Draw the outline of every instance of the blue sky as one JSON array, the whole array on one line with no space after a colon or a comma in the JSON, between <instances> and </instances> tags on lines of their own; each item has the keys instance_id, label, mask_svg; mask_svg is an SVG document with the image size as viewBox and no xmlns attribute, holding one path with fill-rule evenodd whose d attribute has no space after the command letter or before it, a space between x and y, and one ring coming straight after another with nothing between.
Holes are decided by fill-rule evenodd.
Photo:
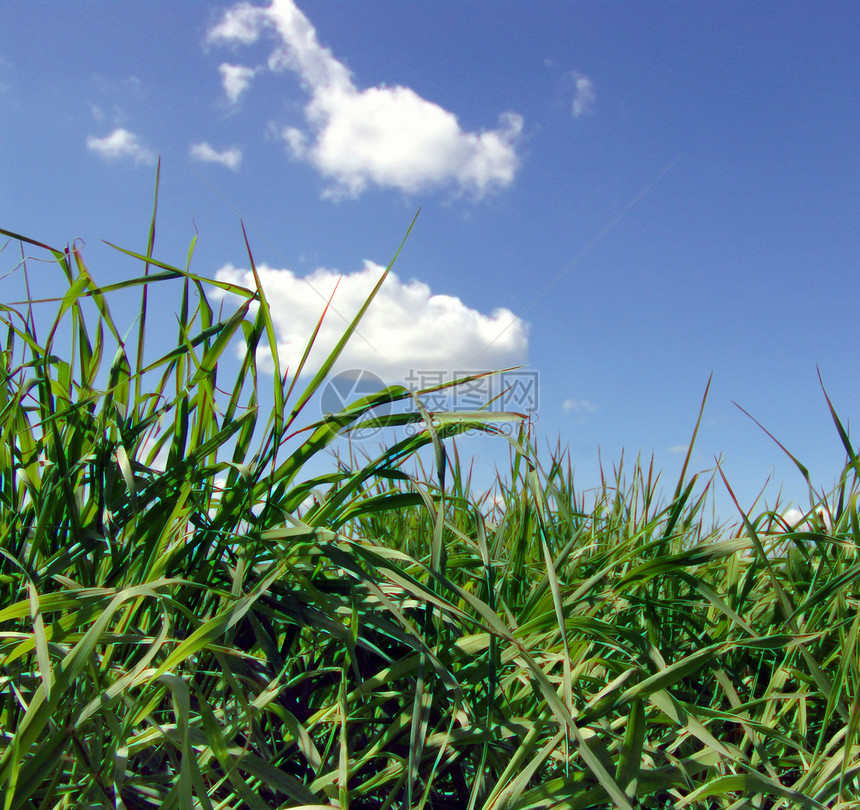
<instances>
[{"instance_id":1,"label":"blue sky","mask_svg":"<svg viewBox=\"0 0 860 810\"><path fill-rule=\"evenodd\" d=\"M859 410L860 384L856 370L860 188L860 57L856 46L860 9L852 3L699 3L323 2L256 4L81 2L4 3L0 16L0 226L58 246L81 238L93 275L107 284L140 270L101 244L102 238L139 251L145 247L157 156L163 161L156 256L182 266L195 227L200 234L193 270L241 281L248 266L239 224L243 216L277 311L283 359L290 365L339 275L335 308L347 317L395 250L419 206L422 212L394 272L340 368L368 368L395 382L410 372L521 365L540 376L534 433L539 445L569 444L580 488L596 483L599 451L605 463L652 453L672 489L709 375L714 379L691 467L712 470L717 456L745 508L770 477L766 498L807 502L802 479L777 446L732 403L743 405L810 468L817 485L830 487L845 458L819 385L817 369L845 422ZM477 469L489 468L496 453L481 439ZM723 487L718 483L718 509L732 517ZM17 295L15 276L4 280L6 300ZM341 322L334 318L322 342L335 340ZM17 260L4 250L4 273ZM41 294L56 292L46 275Z\"/></svg>"}]
</instances>

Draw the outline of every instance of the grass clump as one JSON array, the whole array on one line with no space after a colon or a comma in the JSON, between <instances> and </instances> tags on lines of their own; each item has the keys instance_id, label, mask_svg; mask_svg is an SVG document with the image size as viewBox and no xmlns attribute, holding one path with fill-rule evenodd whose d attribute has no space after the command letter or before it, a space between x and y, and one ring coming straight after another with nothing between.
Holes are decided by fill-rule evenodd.
<instances>
[{"instance_id":1,"label":"grass clump","mask_svg":"<svg viewBox=\"0 0 860 810\"><path fill-rule=\"evenodd\" d=\"M47 331L38 326L31 306L5 306L0 405L0 781L3 810L73 807L150 808L517 808L849 808L860 798L858 720L858 461L835 413L850 459L838 490L816 498L802 530L781 524L777 515L745 516L739 529L707 528L701 513L710 484L684 472L668 504L661 501L653 466L620 467L588 501L578 492L564 451L539 463L524 430L512 443L512 470L498 481L493 510L474 496L449 439L468 429L495 430L493 421L518 415L390 412L382 407L413 397L396 385L306 425L302 416L362 315L304 389L296 387L302 369L281 370L265 293L208 280L153 257L154 219L139 278L99 287L76 248L57 250L5 231L6 236L48 253L68 283ZM415 429L374 456L310 476L310 461L327 451L338 434L360 424ZM180 286L175 347L154 359L146 353L147 292L171 279ZM123 289L142 293L136 333L125 338L111 315L110 300ZM407 474L402 464L424 445L436 449L433 475ZM211 285L241 301L227 317L215 316ZM226 382L224 353L238 342L245 348L233 380ZM275 368L270 394L255 358L268 348Z\"/></svg>"}]
</instances>

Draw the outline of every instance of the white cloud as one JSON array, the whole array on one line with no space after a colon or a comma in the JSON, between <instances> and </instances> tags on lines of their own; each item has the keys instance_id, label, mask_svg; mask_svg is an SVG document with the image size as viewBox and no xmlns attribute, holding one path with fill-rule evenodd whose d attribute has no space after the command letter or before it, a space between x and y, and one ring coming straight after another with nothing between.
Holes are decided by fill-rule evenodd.
<instances>
[{"instance_id":1,"label":"white cloud","mask_svg":"<svg viewBox=\"0 0 860 810\"><path fill-rule=\"evenodd\" d=\"M508 310L498 309L487 315L466 306L459 298L432 293L427 285L415 279L406 283L390 273L340 358L334 372L358 368L370 370L392 383L403 383L412 371L492 370L517 364L525 360L528 342L528 327ZM324 268L317 269L303 280L290 271L261 266L258 271L269 301L278 336L279 357L283 366L295 370L325 305L337 285L337 289L304 372L308 374L315 372L334 347L385 269L368 260L360 271L343 275ZM249 271L226 265L217 272L217 279L253 288L253 281Z\"/></svg>"},{"instance_id":2,"label":"white cloud","mask_svg":"<svg viewBox=\"0 0 860 810\"><path fill-rule=\"evenodd\" d=\"M791 507L781 514L783 518L791 527L797 527L806 517L806 513L797 507Z\"/></svg>"},{"instance_id":3,"label":"white cloud","mask_svg":"<svg viewBox=\"0 0 860 810\"><path fill-rule=\"evenodd\" d=\"M576 399L566 399L562 406L565 411L583 413L592 413L596 411L596 407L589 401L585 399L578 400Z\"/></svg>"},{"instance_id":4,"label":"white cloud","mask_svg":"<svg viewBox=\"0 0 860 810\"><path fill-rule=\"evenodd\" d=\"M576 72L571 75L574 82L575 91L571 109L572 115L577 118L590 112L596 100L596 92L592 81L588 77Z\"/></svg>"},{"instance_id":5,"label":"white cloud","mask_svg":"<svg viewBox=\"0 0 860 810\"><path fill-rule=\"evenodd\" d=\"M676 454L685 453L689 451L689 445L685 444L680 445L675 445L668 447L668 452L672 454Z\"/></svg>"},{"instance_id":6,"label":"white cloud","mask_svg":"<svg viewBox=\"0 0 860 810\"><path fill-rule=\"evenodd\" d=\"M816 514L812 515L809 511L804 511L797 507L791 507L782 512L782 517L793 530L800 531L814 531L823 528L828 529L832 528L832 520L829 514L822 508L815 510Z\"/></svg>"},{"instance_id":7,"label":"white cloud","mask_svg":"<svg viewBox=\"0 0 860 810\"><path fill-rule=\"evenodd\" d=\"M515 112L501 115L497 128L474 133L462 130L455 115L404 86L357 89L347 68L319 43L314 27L291 0L274 0L268 8L262 8L243 3L232 8L208 34L209 42L254 44L265 31L275 34L276 44L268 59L267 68L276 73L288 70L298 74L311 97L305 109L307 132L288 126L281 133L289 152L297 159L306 161L333 182L326 195L356 197L370 185L398 188L409 193L426 188L450 185L478 197L512 182L520 163L515 146L524 122Z\"/></svg>"},{"instance_id":8,"label":"white cloud","mask_svg":"<svg viewBox=\"0 0 860 810\"><path fill-rule=\"evenodd\" d=\"M225 13L220 23L210 29L207 35L207 41L212 42L222 41L229 42L237 41L246 45L254 43L259 37L259 15L263 10L252 6L248 3L241 3Z\"/></svg>"},{"instance_id":9,"label":"white cloud","mask_svg":"<svg viewBox=\"0 0 860 810\"><path fill-rule=\"evenodd\" d=\"M118 128L104 138L98 138L90 135L86 140L86 145L88 149L107 161L114 161L126 158L133 160L136 165L143 164L152 165L155 161L155 153L145 145L143 141L138 136L124 128Z\"/></svg>"},{"instance_id":10,"label":"white cloud","mask_svg":"<svg viewBox=\"0 0 860 810\"><path fill-rule=\"evenodd\" d=\"M283 130L281 134L290 149L297 158L304 158L307 148L307 139L304 134L299 129L287 127Z\"/></svg>"},{"instance_id":11,"label":"white cloud","mask_svg":"<svg viewBox=\"0 0 860 810\"><path fill-rule=\"evenodd\" d=\"M219 66L219 71L221 74L223 87L228 103L232 105L236 104L239 98L250 86L252 80L256 73L256 69L241 65L233 65L228 63L224 63Z\"/></svg>"},{"instance_id":12,"label":"white cloud","mask_svg":"<svg viewBox=\"0 0 860 810\"><path fill-rule=\"evenodd\" d=\"M219 163L232 170L236 171L241 163L242 157L242 151L237 147L232 147L219 152L206 142L193 144L190 149L190 155L192 159L200 161Z\"/></svg>"}]
</instances>

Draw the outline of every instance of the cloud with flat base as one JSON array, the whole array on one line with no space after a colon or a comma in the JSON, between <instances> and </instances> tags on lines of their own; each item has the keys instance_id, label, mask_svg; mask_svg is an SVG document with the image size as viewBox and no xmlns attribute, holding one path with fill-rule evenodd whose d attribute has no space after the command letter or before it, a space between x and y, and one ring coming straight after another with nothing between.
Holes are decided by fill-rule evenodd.
<instances>
[{"instance_id":1,"label":"cloud with flat base","mask_svg":"<svg viewBox=\"0 0 860 810\"><path fill-rule=\"evenodd\" d=\"M331 373L365 368L392 384L403 383L417 372L436 371L450 375L459 370L493 370L520 364L525 360L528 346L528 325L506 309L497 309L488 315L471 308L454 296L433 294L429 286L417 280L403 281L390 272ZM291 271L262 265L257 269L269 302L278 340L279 359L283 368L297 370L309 339L330 297L332 301L302 375L314 374L346 330L384 271L384 267L368 260L360 270L345 275L321 267L304 278ZM227 264L217 271L216 279L254 289L252 272ZM271 371L272 365L262 354L263 368Z\"/></svg>"},{"instance_id":2,"label":"cloud with flat base","mask_svg":"<svg viewBox=\"0 0 860 810\"><path fill-rule=\"evenodd\" d=\"M478 132L463 131L455 114L420 96L412 88L379 86L359 90L346 66L319 43L314 26L291 0L274 0L267 8L244 3L232 7L208 33L207 42L249 46L266 33L276 42L264 68L276 74L290 71L299 76L310 98L304 110L305 127L284 127L279 133L290 155L309 164L330 181L324 196L355 198L372 186L399 189L407 193L446 187L479 198L512 184L521 162L515 148L523 127L523 117L511 111L501 114L496 127ZM222 65L225 93L239 96L251 79L248 73L225 72ZM228 87L228 78L239 84Z\"/></svg>"}]
</instances>

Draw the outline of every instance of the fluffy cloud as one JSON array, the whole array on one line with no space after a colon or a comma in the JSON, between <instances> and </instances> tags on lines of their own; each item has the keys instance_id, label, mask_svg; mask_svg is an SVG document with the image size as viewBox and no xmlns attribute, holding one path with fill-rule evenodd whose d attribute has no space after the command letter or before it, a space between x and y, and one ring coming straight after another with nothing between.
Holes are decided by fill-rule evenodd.
<instances>
[{"instance_id":1,"label":"fluffy cloud","mask_svg":"<svg viewBox=\"0 0 860 810\"><path fill-rule=\"evenodd\" d=\"M221 74L224 90L227 100L231 105L236 104L239 98L250 86L252 80L256 73L255 69L246 66L224 63L219 66L219 71Z\"/></svg>"},{"instance_id":2,"label":"fluffy cloud","mask_svg":"<svg viewBox=\"0 0 860 810\"><path fill-rule=\"evenodd\" d=\"M193 144L190 149L190 155L192 159L205 162L212 162L219 163L232 170L236 171L241 163L242 153L240 149L236 147L232 147L219 152L206 142Z\"/></svg>"},{"instance_id":3,"label":"fluffy cloud","mask_svg":"<svg viewBox=\"0 0 860 810\"><path fill-rule=\"evenodd\" d=\"M593 83L587 76L574 72L571 76L574 83L574 96L571 107L572 115L577 118L590 112L596 100L596 94Z\"/></svg>"},{"instance_id":4,"label":"fluffy cloud","mask_svg":"<svg viewBox=\"0 0 860 810\"><path fill-rule=\"evenodd\" d=\"M806 513L797 507L791 507L782 514L783 519L792 527L798 526L806 519Z\"/></svg>"},{"instance_id":5,"label":"fluffy cloud","mask_svg":"<svg viewBox=\"0 0 860 810\"><path fill-rule=\"evenodd\" d=\"M115 161L127 158L133 160L136 165L142 164L151 165L155 163L155 153L145 145L143 141L138 136L124 128L118 128L104 138L98 138L90 135L86 140L86 145L88 149L103 159L109 161Z\"/></svg>"},{"instance_id":6,"label":"fluffy cloud","mask_svg":"<svg viewBox=\"0 0 860 810\"><path fill-rule=\"evenodd\" d=\"M528 341L528 326L506 309L497 309L488 316L466 306L459 298L432 293L428 285L416 280L405 283L392 273L387 278L338 362L334 372L358 368L370 370L392 383L403 383L413 371L491 370L518 364L525 360ZM258 271L270 303L278 336L279 358L284 366L295 370L327 301L337 287L332 303L303 374L314 373L334 347L385 269L368 260L360 271L343 275L327 269L318 269L304 279L287 270L261 266ZM226 265L217 272L217 279L253 288L253 279L249 271Z\"/></svg>"},{"instance_id":7,"label":"fluffy cloud","mask_svg":"<svg viewBox=\"0 0 860 810\"><path fill-rule=\"evenodd\" d=\"M804 511L797 507L790 507L782 513L782 517L794 531L814 531L824 527L826 530L832 528L832 520L829 514L825 510L820 508L816 510L816 515L813 517L809 511Z\"/></svg>"},{"instance_id":8,"label":"fluffy cloud","mask_svg":"<svg viewBox=\"0 0 860 810\"><path fill-rule=\"evenodd\" d=\"M310 164L334 183L327 191L328 196L359 196L370 184L413 192L424 188L451 185L478 198L513 181L520 162L515 147L524 122L516 113L503 113L496 128L478 132L463 131L455 115L405 87L373 87L359 91L346 67L319 43L314 27L291 0L274 0L267 9L243 3L227 11L219 24L208 32L209 42L252 44L265 32L272 34L276 43L267 61L268 70L277 73L289 70L299 75L311 98L305 109L306 131L290 126L280 132L291 155Z\"/></svg>"}]
</instances>

